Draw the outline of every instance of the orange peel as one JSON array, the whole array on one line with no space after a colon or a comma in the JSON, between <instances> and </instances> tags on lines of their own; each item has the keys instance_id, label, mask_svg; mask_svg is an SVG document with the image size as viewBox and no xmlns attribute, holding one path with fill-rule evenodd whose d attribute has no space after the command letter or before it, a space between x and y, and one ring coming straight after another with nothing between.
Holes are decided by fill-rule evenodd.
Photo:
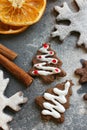
<instances>
[{"instance_id":1,"label":"orange peel","mask_svg":"<svg viewBox=\"0 0 87 130\"><path fill-rule=\"evenodd\" d=\"M0 34L16 34L22 32L28 28L28 26L18 26L20 27L16 26L13 26L5 24L1 22L0 23Z\"/></svg>"}]
</instances>

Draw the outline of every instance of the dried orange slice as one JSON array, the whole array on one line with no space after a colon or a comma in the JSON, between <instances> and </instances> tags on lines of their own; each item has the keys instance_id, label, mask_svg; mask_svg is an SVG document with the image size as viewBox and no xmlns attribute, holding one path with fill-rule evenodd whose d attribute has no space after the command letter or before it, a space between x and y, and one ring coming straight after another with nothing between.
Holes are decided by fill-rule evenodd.
<instances>
[{"instance_id":1,"label":"dried orange slice","mask_svg":"<svg viewBox=\"0 0 87 130\"><path fill-rule=\"evenodd\" d=\"M0 20L4 23L15 26L20 26L31 25L35 23L40 20L41 17L45 9L46 5L46 0L0 0Z\"/></svg>"},{"instance_id":2,"label":"dried orange slice","mask_svg":"<svg viewBox=\"0 0 87 130\"><path fill-rule=\"evenodd\" d=\"M27 26L23 26L17 27L19 26L13 26L5 24L1 22L0 23L0 34L16 34L22 32L26 29L29 27Z\"/></svg>"}]
</instances>

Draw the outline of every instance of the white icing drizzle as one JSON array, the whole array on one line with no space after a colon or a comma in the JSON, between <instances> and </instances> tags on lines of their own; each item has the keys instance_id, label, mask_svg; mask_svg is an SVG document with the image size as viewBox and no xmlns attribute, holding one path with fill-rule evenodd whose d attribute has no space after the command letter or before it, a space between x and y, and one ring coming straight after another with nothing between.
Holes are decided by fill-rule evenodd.
<instances>
[{"instance_id":1,"label":"white icing drizzle","mask_svg":"<svg viewBox=\"0 0 87 130\"><path fill-rule=\"evenodd\" d=\"M50 58L47 56L51 56L50 57L54 55L54 51L50 51L46 50L50 47L44 48L44 46L38 50L43 53L47 53L43 55L39 55L38 54L37 59L41 61L47 61L50 65L50 63L55 64L59 63L58 62L58 60L54 58ZM55 63L51 61L56 60L56 63ZM38 57L41 56L41 58ZM49 45L48 44L48 46L49 46Z\"/></svg>"},{"instance_id":2,"label":"white icing drizzle","mask_svg":"<svg viewBox=\"0 0 87 130\"><path fill-rule=\"evenodd\" d=\"M56 67L45 66L47 63L56 64L58 63L58 59L54 58L52 58L50 57L54 55L54 51L48 51L49 47L49 44L46 43L44 44L43 45L39 50L41 53L45 53L42 55L37 55L37 59L40 61L43 61L43 63L39 63L34 65L34 66L36 69L40 69L42 70L37 70L37 73L41 75L45 75L45 76L59 73L62 71L58 68ZM32 71L33 74L35 74L35 71Z\"/></svg>"},{"instance_id":3,"label":"white icing drizzle","mask_svg":"<svg viewBox=\"0 0 87 130\"><path fill-rule=\"evenodd\" d=\"M49 44L47 44L47 47L44 47L44 44L39 50L40 52L45 53L47 54L42 55L38 55L37 58L37 59L41 61L47 61L48 63L57 64L58 62L58 60L54 58L50 58L47 56L53 56L54 55L54 51L48 51L49 47ZM55 63L51 61L56 60L56 63ZM40 56L42 57L40 58L38 58Z\"/></svg>"},{"instance_id":4,"label":"white icing drizzle","mask_svg":"<svg viewBox=\"0 0 87 130\"><path fill-rule=\"evenodd\" d=\"M65 111L65 109L63 105L61 104L65 104L67 101L65 96L67 95L70 87L70 83L68 80L65 84L65 89L63 90L59 90L58 88L54 88L53 91L56 95L55 95L48 93L44 93L44 98L49 101L52 101L54 103L52 104L48 102L44 102L43 105L45 109L43 109L42 114L45 115L49 115L55 118L61 118L61 114L59 113L64 113Z\"/></svg>"},{"instance_id":5,"label":"white icing drizzle","mask_svg":"<svg viewBox=\"0 0 87 130\"><path fill-rule=\"evenodd\" d=\"M37 57L38 60L40 60L40 61L45 61L48 62L50 64L51 62L52 64L56 64L58 61L57 59L54 58L50 58L48 56L50 56L50 54L45 54L45 55L39 55ZM55 63L52 62L54 60L56 61ZM41 56L42 58L39 58ZM48 58L47 57L48 57Z\"/></svg>"},{"instance_id":6,"label":"white icing drizzle","mask_svg":"<svg viewBox=\"0 0 87 130\"><path fill-rule=\"evenodd\" d=\"M42 62L44 63L35 64L34 67L36 67L38 69L42 69L44 70L40 70L37 72L41 75L45 75L45 76L54 74L62 72L61 71L61 70L55 67L51 67L45 66L43 65L46 65L46 62Z\"/></svg>"}]
</instances>

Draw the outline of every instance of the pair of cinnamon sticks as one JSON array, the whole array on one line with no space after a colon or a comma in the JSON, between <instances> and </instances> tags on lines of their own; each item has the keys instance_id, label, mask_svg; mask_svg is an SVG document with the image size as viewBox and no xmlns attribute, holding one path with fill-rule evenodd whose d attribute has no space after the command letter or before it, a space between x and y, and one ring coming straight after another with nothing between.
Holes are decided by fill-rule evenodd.
<instances>
[{"instance_id":1,"label":"pair of cinnamon sticks","mask_svg":"<svg viewBox=\"0 0 87 130\"><path fill-rule=\"evenodd\" d=\"M14 76L18 79L24 84L28 87L32 82L33 80L33 78L22 69L16 65L16 64L12 62L18 55L14 52L6 47L4 45L0 44L0 65L1 65L5 68Z\"/></svg>"}]
</instances>

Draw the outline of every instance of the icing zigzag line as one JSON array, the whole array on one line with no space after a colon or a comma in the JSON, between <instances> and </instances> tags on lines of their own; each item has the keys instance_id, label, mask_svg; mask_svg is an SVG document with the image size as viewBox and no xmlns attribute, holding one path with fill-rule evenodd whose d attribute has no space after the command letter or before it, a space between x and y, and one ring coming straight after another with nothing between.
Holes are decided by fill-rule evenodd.
<instances>
[{"instance_id":1,"label":"icing zigzag line","mask_svg":"<svg viewBox=\"0 0 87 130\"><path fill-rule=\"evenodd\" d=\"M55 118L61 118L61 114L59 113L64 113L65 111L65 109L63 105L61 104L65 104L67 101L66 96L68 93L70 87L70 83L68 80L65 84L65 89L63 90L59 90L58 88L54 88L53 90L54 94L57 94L55 95L48 93L44 93L44 98L49 101L53 102L53 104L52 104L48 102L47 101L43 103L44 109L42 110L42 114L45 115L50 115Z\"/></svg>"}]
</instances>

